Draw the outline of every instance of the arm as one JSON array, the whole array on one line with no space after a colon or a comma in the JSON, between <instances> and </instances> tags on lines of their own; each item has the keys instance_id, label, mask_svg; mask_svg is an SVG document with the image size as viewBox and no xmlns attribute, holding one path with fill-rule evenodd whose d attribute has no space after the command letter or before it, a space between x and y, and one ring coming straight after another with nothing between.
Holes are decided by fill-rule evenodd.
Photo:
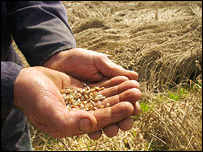
<instances>
[{"instance_id":1,"label":"arm","mask_svg":"<svg viewBox=\"0 0 203 152\"><path fill-rule=\"evenodd\" d=\"M73 34L67 21L67 17L64 6L61 2L55 1L18 1L16 2L6 2L8 13L8 17L10 28L11 33L17 45L24 55L28 61L31 66L42 65L44 61L54 54L63 50L68 50L76 47L75 40Z\"/></svg>"}]
</instances>

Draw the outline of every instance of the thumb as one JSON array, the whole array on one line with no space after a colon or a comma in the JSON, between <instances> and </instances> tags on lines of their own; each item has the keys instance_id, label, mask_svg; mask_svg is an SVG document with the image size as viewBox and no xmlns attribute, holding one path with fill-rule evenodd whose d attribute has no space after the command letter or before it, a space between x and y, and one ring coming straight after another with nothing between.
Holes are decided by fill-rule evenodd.
<instances>
[{"instance_id":1,"label":"thumb","mask_svg":"<svg viewBox=\"0 0 203 152\"><path fill-rule=\"evenodd\" d=\"M100 54L94 57L95 64L98 70L104 75L111 78L111 77L120 76L125 76L129 78L131 80L137 80L138 78L138 74L136 72L129 70L127 70L111 61L107 56L103 54L103 55Z\"/></svg>"},{"instance_id":2,"label":"thumb","mask_svg":"<svg viewBox=\"0 0 203 152\"><path fill-rule=\"evenodd\" d=\"M75 136L88 133L89 132L95 128L97 124L97 121L93 114L92 114L89 112L82 110L75 110L69 111L66 109L62 109L58 110L53 113L52 114L48 122L48 125L44 126L45 125L38 126L41 130L49 134L54 137L58 138L62 138L71 136Z\"/></svg>"},{"instance_id":3,"label":"thumb","mask_svg":"<svg viewBox=\"0 0 203 152\"><path fill-rule=\"evenodd\" d=\"M89 112L82 110L71 110L73 111L68 111L66 116L67 118L67 120L66 124L68 128L71 128L69 129L73 131L71 132L76 134L79 133L86 133L92 130L96 127L97 123L97 121L93 114L92 114Z\"/></svg>"}]
</instances>

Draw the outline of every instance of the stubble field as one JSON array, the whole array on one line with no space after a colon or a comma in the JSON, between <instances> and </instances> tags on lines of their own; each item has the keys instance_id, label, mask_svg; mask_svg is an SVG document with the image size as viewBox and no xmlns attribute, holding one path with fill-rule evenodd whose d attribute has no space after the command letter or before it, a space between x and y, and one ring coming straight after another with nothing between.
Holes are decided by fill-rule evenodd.
<instances>
[{"instance_id":1,"label":"stubble field","mask_svg":"<svg viewBox=\"0 0 203 152\"><path fill-rule=\"evenodd\" d=\"M108 138L104 135L99 139L95 141L89 139L87 135L78 136L59 139L53 138L30 125L34 150L122 150L186 150L202 150L202 1L196 1L119 1L64 1L63 3L66 9L69 23L74 34L78 47L105 53L116 63L127 69L136 71L139 75L140 88L142 92L142 97L140 101L142 111L140 115L134 117L135 122L132 129L125 132L119 131L118 135L112 138Z\"/></svg>"}]
</instances>

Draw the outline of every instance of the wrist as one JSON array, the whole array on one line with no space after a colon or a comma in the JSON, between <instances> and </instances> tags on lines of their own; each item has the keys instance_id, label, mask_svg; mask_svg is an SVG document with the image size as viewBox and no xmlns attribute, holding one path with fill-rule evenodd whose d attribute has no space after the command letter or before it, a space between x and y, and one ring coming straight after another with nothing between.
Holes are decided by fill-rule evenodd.
<instances>
[{"instance_id":1,"label":"wrist","mask_svg":"<svg viewBox=\"0 0 203 152\"><path fill-rule=\"evenodd\" d=\"M34 67L26 67L28 68L23 68L19 73L14 83L14 103L13 105L19 109L22 104L23 103L19 103L23 101L22 99L24 98L31 88L31 87L32 86L28 85L32 83L32 76L34 77L33 75L36 70L37 73L37 69Z\"/></svg>"},{"instance_id":2,"label":"wrist","mask_svg":"<svg viewBox=\"0 0 203 152\"><path fill-rule=\"evenodd\" d=\"M19 88L23 87L21 85L22 78L20 78L24 76L23 75L25 72L27 68L23 68L23 70L22 68L18 75L14 83L14 101L13 105L18 108L19 108L18 100L20 99L18 99L20 95L19 92Z\"/></svg>"},{"instance_id":3,"label":"wrist","mask_svg":"<svg viewBox=\"0 0 203 152\"><path fill-rule=\"evenodd\" d=\"M54 54L46 60L43 64L43 66L49 68L53 69L57 69L60 68L60 64L58 64L61 59L63 59L64 55L65 57L64 52L68 51L66 50L62 51L61 51Z\"/></svg>"}]
</instances>

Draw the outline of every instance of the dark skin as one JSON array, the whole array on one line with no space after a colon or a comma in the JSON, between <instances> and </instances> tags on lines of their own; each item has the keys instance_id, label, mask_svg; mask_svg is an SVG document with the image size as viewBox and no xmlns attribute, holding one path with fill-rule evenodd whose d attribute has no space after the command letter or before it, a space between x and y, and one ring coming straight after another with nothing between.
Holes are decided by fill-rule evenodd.
<instances>
[{"instance_id":1,"label":"dark skin","mask_svg":"<svg viewBox=\"0 0 203 152\"><path fill-rule=\"evenodd\" d=\"M138 90L139 84L133 79L137 79L137 73L125 70L108 60L105 55L91 51L76 48L72 50L60 52L53 56L44 63L45 68L43 67L38 67L24 68L20 73L16 80L14 88L14 105L22 110L33 124L43 131L54 137L59 138L70 136L85 134L87 133L90 138L97 139L102 135L102 128L104 132L108 137L113 137L118 133L119 129L124 130L128 130L132 128L133 122L131 115L139 113L140 107L138 101L142 93ZM59 90L68 87L83 88L82 82L85 82L92 87L97 85L104 86L106 89L100 92L107 97L103 102L104 105L106 102L110 103L110 107L105 108L94 111L75 110L70 111L66 108L65 103ZM80 62L80 66L78 66L78 62Z\"/></svg>"}]
</instances>

